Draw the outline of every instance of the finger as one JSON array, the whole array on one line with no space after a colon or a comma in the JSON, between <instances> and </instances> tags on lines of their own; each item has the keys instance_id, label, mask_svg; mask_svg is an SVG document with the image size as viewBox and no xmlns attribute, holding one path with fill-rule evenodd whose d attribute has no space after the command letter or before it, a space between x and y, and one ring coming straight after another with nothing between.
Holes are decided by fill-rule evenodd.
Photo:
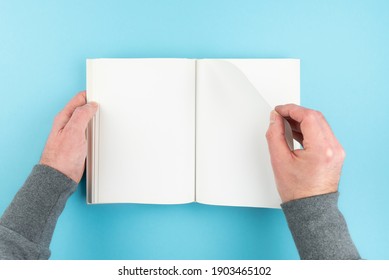
<instances>
[{"instance_id":1,"label":"finger","mask_svg":"<svg viewBox=\"0 0 389 280\"><path fill-rule=\"evenodd\" d=\"M70 119L66 125L64 129L72 129L84 133L90 120L92 119L98 109L98 104L94 102L89 103L75 109Z\"/></svg>"},{"instance_id":2,"label":"finger","mask_svg":"<svg viewBox=\"0 0 389 280\"><path fill-rule=\"evenodd\" d=\"M289 104L285 105L277 106L275 109L279 114L286 118L290 118L300 124L300 131L293 130L297 132L301 132L304 140L304 148L308 148L312 147L317 146L324 142L335 138L330 127L324 117L320 112L302 107L294 104Z\"/></svg>"},{"instance_id":3,"label":"finger","mask_svg":"<svg viewBox=\"0 0 389 280\"><path fill-rule=\"evenodd\" d=\"M298 123L302 123L304 114L308 109L301 106L299 106L295 104L287 104L285 105L279 105L275 107L275 111L285 118L288 119L292 119Z\"/></svg>"},{"instance_id":4,"label":"finger","mask_svg":"<svg viewBox=\"0 0 389 280\"><path fill-rule=\"evenodd\" d=\"M275 111L271 111L270 124L266 134L267 141L269 149L271 159L273 166L277 166L277 162L283 162L289 159L291 152L285 138L285 129L283 120L282 116Z\"/></svg>"},{"instance_id":5,"label":"finger","mask_svg":"<svg viewBox=\"0 0 389 280\"><path fill-rule=\"evenodd\" d=\"M76 95L68 102L64 108L56 117L54 122L53 129L57 130L58 131L64 128L72 116L72 115L76 108L77 108L86 104L86 93L87 92L84 91L80 92Z\"/></svg>"}]
</instances>

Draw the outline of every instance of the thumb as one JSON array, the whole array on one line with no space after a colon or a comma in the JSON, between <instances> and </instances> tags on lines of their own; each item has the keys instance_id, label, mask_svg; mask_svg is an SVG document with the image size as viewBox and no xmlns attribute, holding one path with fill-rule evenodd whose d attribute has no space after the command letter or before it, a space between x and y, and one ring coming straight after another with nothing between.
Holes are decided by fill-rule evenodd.
<instances>
[{"instance_id":1,"label":"thumb","mask_svg":"<svg viewBox=\"0 0 389 280\"><path fill-rule=\"evenodd\" d=\"M284 120L282 116L273 110L270 115L270 124L266 134L267 141L271 160L273 165L279 162L283 162L289 159L291 151L286 140L285 133L285 129Z\"/></svg>"},{"instance_id":2,"label":"thumb","mask_svg":"<svg viewBox=\"0 0 389 280\"><path fill-rule=\"evenodd\" d=\"M76 108L71 117L67 125L67 126L79 129L80 130L85 131L89 122L93 117L98 109L98 104L94 102L90 102L90 103L84 105Z\"/></svg>"}]
</instances>

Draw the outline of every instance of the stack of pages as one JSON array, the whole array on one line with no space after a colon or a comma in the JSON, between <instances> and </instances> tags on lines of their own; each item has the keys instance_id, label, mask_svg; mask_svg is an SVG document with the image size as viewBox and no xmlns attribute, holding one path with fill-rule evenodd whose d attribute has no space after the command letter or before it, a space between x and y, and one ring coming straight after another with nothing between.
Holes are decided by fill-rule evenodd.
<instances>
[{"instance_id":1,"label":"stack of pages","mask_svg":"<svg viewBox=\"0 0 389 280\"><path fill-rule=\"evenodd\" d=\"M87 203L135 203L174 204L195 202L219 205L279 208L281 202L275 186L265 134L269 125L269 115L274 106L287 103L299 104L300 88L300 63L298 59L88 59L87 64L87 100L99 103L99 110L88 128L87 183Z\"/></svg>"}]
</instances>

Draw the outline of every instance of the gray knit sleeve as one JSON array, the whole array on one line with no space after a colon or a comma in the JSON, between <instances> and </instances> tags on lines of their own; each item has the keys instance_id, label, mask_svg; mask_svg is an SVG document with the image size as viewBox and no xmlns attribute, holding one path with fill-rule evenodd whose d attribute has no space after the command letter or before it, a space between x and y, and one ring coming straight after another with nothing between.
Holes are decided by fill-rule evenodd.
<instances>
[{"instance_id":1,"label":"gray knit sleeve","mask_svg":"<svg viewBox=\"0 0 389 280\"><path fill-rule=\"evenodd\" d=\"M350 236L345 219L338 208L338 202L339 192L321 195L290 201L281 205L285 215L301 259L359 259L361 258Z\"/></svg>"},{"instance_id":2,"label":"gray knit sleeve","mask_svg":"<svg viewBox=\"0 0 389 280\"><path fill-rule=\"evenodd\" d=\"M36 165L22 187L18 192L9 206L4 213L0 220L0 259L48 259L50 255L49 247L57 220L64 208L68 198L76 189L77 183L60 172L48 166L42 165Z\"/></svg>"}]
</instances>

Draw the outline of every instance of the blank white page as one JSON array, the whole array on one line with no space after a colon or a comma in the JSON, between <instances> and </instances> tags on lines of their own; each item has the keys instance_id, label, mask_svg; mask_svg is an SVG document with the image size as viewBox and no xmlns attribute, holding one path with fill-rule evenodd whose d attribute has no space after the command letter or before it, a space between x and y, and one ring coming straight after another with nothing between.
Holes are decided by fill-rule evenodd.
<instances>
[{"instance_id":1,"label":"blank white page","mask_svg":"<svg viewBox=\"0 0 389 280\"><path fill-rule=\"evenodd\" d=\"M95 203L153 203L164 204L185 203L194 201L195 165L195 61L186 59L93 59L87 61L87 89L88 101L96 101L99 105L99 124L98 171L97 186Z\"/></svg>"},{"instance_id":2,"label":"blank white page","mask_svg":"<svg viewBox=\"0 0 389 280\"><path fill-rule=\"evenodd\" d=\"M274 180L265 134L269 124L269 114L275 104L268 105L270 100L276 103L299 102L299 60L273 60L268 59L226 60L206 60L198 60L197 64L196 155L196 198L198 202L210 204L279 208L281 203ZM261 77L255 73L271 73Z\"/></svg>"}]
</instances>

